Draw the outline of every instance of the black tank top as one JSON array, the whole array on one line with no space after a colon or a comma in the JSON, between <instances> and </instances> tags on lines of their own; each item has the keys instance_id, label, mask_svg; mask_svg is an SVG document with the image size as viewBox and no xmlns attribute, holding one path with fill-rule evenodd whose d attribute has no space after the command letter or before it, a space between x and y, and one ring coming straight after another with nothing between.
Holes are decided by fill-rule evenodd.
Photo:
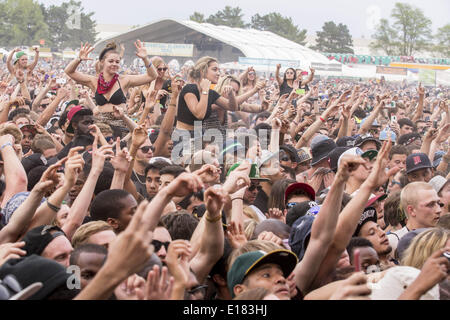
<instances>
[{"instance_id":1,"label":"black tank top","mask_svg":"<svg viewBox=\"0 0 450 320\"><path fill-rule=\"evenodd\" d=\"M127 100L122 89L119 81L117 81L119 85L120 88L112 95L109 101L104 97L104 95L98 93L98 88L95 95L95 100L98 106L102 106L106 104L110 103L114 105L119 105L123 104L127 102Z\"/></svg>"}]
</instances>

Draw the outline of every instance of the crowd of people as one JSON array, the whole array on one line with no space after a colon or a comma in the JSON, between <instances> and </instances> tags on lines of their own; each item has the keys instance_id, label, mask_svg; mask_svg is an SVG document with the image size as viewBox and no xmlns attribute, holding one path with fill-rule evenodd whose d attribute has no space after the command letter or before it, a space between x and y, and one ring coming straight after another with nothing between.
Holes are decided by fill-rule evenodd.
<instances>
[{"instance_id":1,"label":"crowd of people","mask_svg":"<svg viewBox=\"0 0 450 320\"><path fill-rule=\"evenodd\" d=\"M341 80L316 77L315 70L286 69L283 75L279 64L272 79L264 79L251 67L236 76L220 68L218 59L202 56L194 65L171 71L162 57L149 57L142 42L135 41L136 54L145 68L133 69L122 65L123 50L112 42L95 58L91 44L82 44L77 58L70 62L41 63L38 48L32 62L21 49L13 50L0 68L0 193L1 209L0 244L0 300L351 300L447 300L450 296L450 179L450 87L423 88L420 84L365 80Z\"/></svg>"}]
</instances>

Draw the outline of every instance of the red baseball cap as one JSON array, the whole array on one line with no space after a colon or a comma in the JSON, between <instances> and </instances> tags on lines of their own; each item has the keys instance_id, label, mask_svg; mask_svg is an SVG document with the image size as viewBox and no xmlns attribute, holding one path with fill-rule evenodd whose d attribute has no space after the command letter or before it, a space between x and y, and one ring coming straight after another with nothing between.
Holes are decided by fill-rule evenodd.
<instances>
[{"instance_id":1,"label":"red baseball cap","mask_svg":"<svg viewBox=\"0 0 450 320\"><path fill-rule=\"evenodd\" d=\"M67 132L72 133L74 133L74 130L72 126L72 121L73 117L77 114L84 115L93 115L93 112L89 109L82 107L84 106L78 105L77 105L70 110L67 116L67 120L70 122L68 128L67 127Z\"/></svg>"},{"instance_id":2,"label":"red baseball cap","mask_svg":"<svg viewBox=\"0 0 450 320\"><path fill-rule=\"evenodd\" d=\"M285 202L286 202L290 194L297 190L301 190L303 191L309 196L310 200L314 201L315 199L315 195L316 193L313 187L307 184L303 183L296 183L289 185L285 192Z\"/></svg>"}]
</instances>

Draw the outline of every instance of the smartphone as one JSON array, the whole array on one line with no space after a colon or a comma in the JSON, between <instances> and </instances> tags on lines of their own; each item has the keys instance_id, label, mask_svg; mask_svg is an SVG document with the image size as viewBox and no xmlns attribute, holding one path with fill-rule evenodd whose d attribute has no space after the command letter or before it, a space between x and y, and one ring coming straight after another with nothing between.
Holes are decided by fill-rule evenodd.
<instances>
[{"instance_id":1,"label":"smartphone","mask_svg":"<svg viewBox=\"0 0 450 320\"><path fill-rule=\"evenodd\" d=\"M297 89L296 92L296 94L301 95L305 95L306 92L305 89Z\"/></svg>"},{"instance_id":2,"label":"smartphone","mask_svg":"<svg viewBox=\"0 0 450 320\"><path fill-rule=\"evenodd\" d=\"M438 122L439 121L435 120L433 122L433 128L436 129L438 128Z\"/></svg>"},{"instance_id":3,"label":"smartphone","mask_svg":"<svg viewBox=\"0 0 450 320\"><path fill-rule=\"evenodd\" d=\"M397 120L397 118L395 115L391 117L391 123L394 123L395 122L396 124Z\"/></svg>"},{"instance_id":4,"label":"smartphone","mask_svg":"<svg viewBox=\"0 0 450 320\"><path fill-rule=\"evenodd\" d=\"M391 108L395 108L396 107L396 103L397 102L393 101L391 103Z\"/></svg>"},{"instance_id":5,"label":"smartphone","mask_svg":"<svg viewBox=\"0 0 450 320\"><path fill-rule=\"evenodd\" d=\"M360 250L358 249L357 248L354 252L354 262L355 272L359 272L361 271L360 256Z\"/></svg>"}]
</instances>

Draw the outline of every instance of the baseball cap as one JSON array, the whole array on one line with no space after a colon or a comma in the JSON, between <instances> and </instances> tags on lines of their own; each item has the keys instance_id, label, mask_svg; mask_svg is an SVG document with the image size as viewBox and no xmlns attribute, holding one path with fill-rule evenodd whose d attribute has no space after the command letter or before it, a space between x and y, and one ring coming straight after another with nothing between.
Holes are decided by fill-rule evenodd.
<instances>
[{"instance_id":1,"label":"baseball cap","mask_svg":"<svg viewBox=\"0 0 450 320\"><path fill-rule=\"evenodd\" d=\"M428 157L425 153L416 153L408 156L406 160L406 173L408 174L415 171L422 169L428 168L432 168L432 165Z\"/></svg>"},{"instance_id":2,"label":"baseball cap","mask_svg":"<svg viewBox=\"0 0 450 320\"><path fill-rule=\"evenodd\" d=\"M13 55L12 60L13 65L17 63L17 61L23 56L27 54L23 51L20 51Z\"/></svg>"},{"instance_id":3,"label":"baseball cap","mask_svg":"<svg viewBox=\"0 0 450 320\"><path fill-rule=\"evenodd\" d=\"M307 246L309 242L312 227L315 217L310 215L305 215L297 219L292 226L291 232L289 238L289 245L291 249L298 257L300 262L302 260L306 251Z\"/></svg>"},{"instance_id":4,"label":"baseball cap","mask_svg":"<svg viewBox=\"0 0 450 320\"><path fill-rule=\"evenodd\" d=\"M437 175L428 182L433 188L437 193L439 193L445 185L446 183L450 181L450 180L447 179L439 175Z\"/></svg>"},{"instance_id":5,"label":"baseball cap","mask_svg":"<svg viewBox=\"0 0 450 320\"><path fill-rule=\"evenodd\" d=\"M72 133L74 133L74 130L72 126L72 120L75 115L83 116L84 115L93 115L93 112L89 109L85 108L82 106L78 105L78 106L73 107L69 112L67 116L67 120L69 121L69 124L67 128L67 132Z\"/></svg>"},{"instance_id":6,"label":"baseball cap","mask_svg":"<svg viewBox=\"0 0 450 320\"><path fill-rule=\"evenodd\" d=\"M241 255L235 260L228 273L227 276L228 287L234 299L234 287L243 282L246 276L253 270L264 264L272 263L280 266L283 272L284 277L288 278L297 265L298 260L294 253L288 250L281 249L279 250L275 250L268 253L263 251L254 251L245 253Z\"/></svg>"},{"instance_id":7,"label":"baseball cap","mask_svg":"<svg viewBox=\"0 0 450 320\"><path fill-rule=\"evenodd\" d=\"M345 155L360 156L363 158L367 158L371 160L372 160L378 155L378 151L376 150L369 150L365 152L363 152L359 147L356 147L349 149L343 153L341 155L339 158L337 167L338 165L338 168L342 159Z\"/></svg>"},{"instance_id":8,"label":"baseball cap","mask_svg":"<svg viewBox=\"0 0 450 320\"><path fill-rule=\"evenodd\" d=\"M377 216L376 209L372 207L367 207L363 212L363 213L361 216L356 229L353 235L353 237L357 237L358 236L360 231L364 224L370 221L377 222Z\"/></svg>"},{"instance_id":9,"label":"baseball cap","mask_svg":"<svg viewBox=\"0 0 450 320\"><path fill-rule=\"evenodd\" d=\"M173 165L172 161L170 159L163 157L152 157L149 162L149 164L154 164L156 162L165 162L170 165Z\"/></svg>"},{"instance_id":10,"label":"baseball cap","mask_svg":"<svg viewBox=\"0 0 450 320\"><path fill-rule=\"evenodd\" d=\"M378 151L381 147L381 144L379 140L374 137L370 134L365 134L357 137L354 142L354 146L357 147L362 147L364 143L371 141L376 143L377 149Z\"/></svg>"},{"instance_id":11,"label":"baseball cap","mask_svg":"<svg viewBox=\"0 0 450 320\"><path fill-rule=\"evenodd\" d=\"M336 143L337 146L340 147L345 147L349 148L354 147L355 139L352 137L347 136L345 137L339 138Z\"/></svg>"},{"instance_id":12,"label":"baseball cap","mask_svg":"<svg viewBox=\"0 0 450 320\"><path fill-rule=\"evenodd\" d=\"M59 236L66 236L62 229L56 226L47 225L43 225L35 228L27 232L22 240L25 242L25 246L23 248L24 251L26 251L26 256L31 256L29 255L35 254L40 255L45 249L50 242L54 239ZM52 235L51 231L55 231Z\"/></svg>"},{"instance_id":13,"label":"baseball cap","mask_svg":"<svg viewBox=\"0 0 450 320\"><path fill-rule=\"evenodd\" d=\"M422 138L420 134L418 133L413 133L415 132L411 133L405 134L399 137L397 142L400 146L401 145L407 146L413 143L414 141Z\"/></svg>"},{"instance_id":14,"label":"baseball cap","mask_svg":"<svg viewBox=\"0 0 450 320\"><path fill-rule=\"evenodd\" d=\"M286 224L292 227L296 220L306 215L310 209L316 207L318 204L314 201L305 201L303 202L297 203L295 206L289 209L286 215Z\"/></svg>"},{"instance_id":15,"label":"baseball cap","mask_svg":"<svg viewBox=\"0 0 450 320\"><path fill-rule=\"evenodd\" d=\"M314 165L318 163L323 160L328 158L330 153L337 147L335 142L332 140L327 138L326 140L323 140L314 145L312 144L311 143L312 159L311 165Z\"/></svg>"},{"instance_id":16,"label":"baseball cap","mask_svg":"<svg viewBox=\"0 0 450 320\"><path fill-rule=\"evenodd\" d=\"M32 255L18 259L9 259L0 269L0 278L10 275L14 276L22 288L25 288L39 282L43 285L35 294L28 298L28 300L40 300L44 299L56 289L67 283L71 273L67 273L64 267L55 261L34 254Z\"/></svg>"},{"instance_id":17,"label":"baseball cap","mask_svg":"<svg viewBox=\"0 0 450 320\"><path fill-rule=\"evenodd\" d=\"M331 152L329 156L330 158L330 168L334 171L336 171L338 167L338 161L340 157L345 151L349 150L349 148L347 147L337 147Z\"/></svg>"},{"instance_id":18,"label":"baseball cap","mask_svg":"<svg viewBox=\"0 0 450 320\"><path fill-rule=\"evenodd\" d=\"M38 133L37 132L35 125L29 124L21 124L23 125L19 125L19 129L23 132L27 131L28 132L32 133L33 137L34 136Z\"/></svg>"},{"instance_id":19,"label":"baseball cap","mask_svg":"<svg viewBox=\"0 0 450 320\"><path fill-rule=\"evenodd\" d=\"M323 141L329 140L329 138L327 136L320 134L318 135L316 135L311 141L311 145L310 143L311 148L315 147L317 144Z\"/></svg>"},{"instance_id":20,"label":"baseball cap","mask_svg":"<svg viewBox=\"0 0 450 320\"><path fill-rule=\"evenodd\" d=\"M299 158L299 162L300 164L307 161L311 160L312 158L309 151L304 148L302 148L297 150L297 155Z\"/></svg>"},{"instance_id":21,"label":"baseball cap","mask_svg":"<svg viewBox=\"0 0 450 320\"><path fill-rule=\"evenodd\" d=\"M305 183L294 183L290 185L289 185L285 192L285 202L286 202L289 196L294 192L298 190L302 190L303 191L309 196L310 200L314 201L315 199L315 191L312 186L309 185Z\"/></svg>"},{"instance_id":22,"label":"baseball cap","mask_svg":"<svg viewBox=\"0 0 450 320\"><path fill-rule=\"evenodd\" d=\"M368 286L372 291L370 297L371 300L397 300L404 291L408 287L413 283L420 273L421 270L408 266L395 266L387 270L386 273L382 279L375 283L368 282ZM439 300L440 295L439 292L439 285L436 285L420 297L420 300Z\"/></svg>"},{"instance_id":23,"label":"baseball cap","mask_svg":"<svg viewBox=\"0 0 450 320\"><path fill-rule=\"evenodd\" d=\"M377 195L371 194L371 195L366 205L366 207L371 207L377 200L381 201L385 200L388 196L387 194L383 194Z\"/></svg>"},{"instance_id":24,"label":"baseball cap","mask_svg":"<svg viewBox=\"0 0 450 320\"><path fill-rule=\"evenodd\" d=\"M433 167L436 168L438 167L442 160L444 155L445 155L445 152L443 151L437 151L435 154L433 162Z\"/></svg>"}]
</instances>

